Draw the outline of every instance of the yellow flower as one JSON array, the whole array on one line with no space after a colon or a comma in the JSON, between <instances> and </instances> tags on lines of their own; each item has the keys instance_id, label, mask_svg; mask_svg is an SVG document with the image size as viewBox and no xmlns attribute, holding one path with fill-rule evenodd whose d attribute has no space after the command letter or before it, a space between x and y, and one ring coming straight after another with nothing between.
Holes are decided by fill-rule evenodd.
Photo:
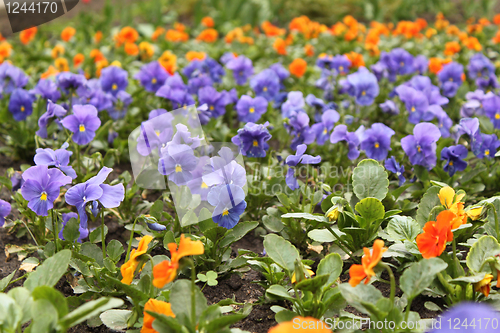
<instances>
[{"instance_id":1,"label":"yellow flower","mask_svg":"<svg viewBox=\"0 0 500 333\"><path fill-rule=\"evenodd\" d=\"M291 279L291 283L296 283L296 278L295 271ZM311 276L315 275L315 274L312 270L308 269L306 269L307 273Z\"/></svg>"},{"instance_id":2,"label":"yellow flower","mask_svg":"<svg viewBox=\"0 0 500 333\"><path fill-rule=\"evenodd\" d=\"M461 193L456 195L456 198L455 196L455 192L451 187L447 186L440 189L438 196L442 205L446 207L448 209L450 209L455 202L460 202L463 198L465 195L465 193Z\"/></svg>"},{"instance_id":3,"label":"yellow flower","mask_svg":"<svg viewBox=\"0 0 500 333\"><path fill-rule=\"evenodd\" d=\"M167 316L171 317L175 317L175 315L171 309L171 304L166 302L153 299L149 299L144 308L144 315L143 326L140 333L157 333L157 331L153 329L153 321L156 319L145 311L153 312Z\"/></svg>"},{"instance_id":4,"label":"yellow flower","mask_svg":"<svg viewBox=\"0 0 500 333\"><path fill-rule=\"evenodd\" d=\"M487 298L490 292L491 286L490 284L492 279L493 279L493 275L489 274L486 274L484 278L480 281L474 284L474 289L476 292L480 292L486 296Z\"/></svg>"},{"instance_id":5,"label":"yellow flower","mask_svg":"<svg viewBox=\"0 0 500 333\"><path fill-rule=\"evenodd\" d=\"M336 221L338 218L340 214L340 213L338 209L339 208L335 208L327 214L327 218L328 217L330 222Z\"/></svg>"},{"instance_id":6,"label":"yellow flower","mask_svg":"<svg viewBox=\"0 0 500 333\"><path fill-rule=\"evenodd\" d=\"M109 65L112 66L119 67L121 68L122 66L120 61L116 60L114 61Z\"/></svg>"},{"instance_id":7,"label":"yellow flower","mask_svg":"<svg viewBox=\"0 0 500 333\"><path fill-rule=\"evenodd\" d=\"M141 255L146 253L148 248L149 243L150 243L154 237L147 235L140 240L139 245L137 249L132 250L129 260L121 266L120 270L123 278L122 278L121 282L128 285L132 283L135 272L139 263L137 259Z\"/></svg>"},{"instance_id":8,"label":"yellow flower","mask_svg":"<svg viewBox=\"0 0 500 333\"><path fill-rule=\"evenodd\" d=\"M473 221L477 220L481 217L483 209L482 205L481 207L477 207L470 209L467 211L466 212L467 216L473 220Z\"/></svg>"}]
</instances>

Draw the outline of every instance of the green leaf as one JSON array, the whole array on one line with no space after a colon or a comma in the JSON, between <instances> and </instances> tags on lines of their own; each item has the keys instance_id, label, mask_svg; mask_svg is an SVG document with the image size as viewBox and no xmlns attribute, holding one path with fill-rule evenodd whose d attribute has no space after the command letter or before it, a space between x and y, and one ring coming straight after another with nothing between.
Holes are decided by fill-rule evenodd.
<instances>
[{"instance_id":1,"label":"green leaf","mask_svg":"<svg viewBox=\"0 0 500 333\"><path fill-rule=\"evenodd\" d=\"M107 254L110 258L112 261L116 262L120 260L121 256L125 251L122 244L117 240L111 240L107 246L106 247Z\"/></svg>"},{"instance_id":2,"label":"green leaf","mask_svg":"<svg viewBox=\"0 0 500 333\"><path fill-rule=\"evenodd\" d=\"M453 279L448 281L449 283L458 284L468 284L480 282L482 280L483 280L487 273L484 272L482 273L475 274L471 276L466 276L458 278Z\"/></svg>"},{"instance_id":3,"label":"green leaf","mask_svg":"<svg viewBox=\"0 0 500 333\"><path fill-rule=\"evenodd\" d=\"M23 316L22 308L16 303L14 299L5 294L0 293L0 332L16 332L22 320Z\"/></svg>"},{"instance_id":4,"label":"green leaf","mask_svg":"<svg viewBox=\"0 0 500 333\"><path fill-rule=\"evenodd\" d=\"M393 216L389 222L385 231L390 238L394 241L402 241L407 240L411 242L414 241L418 234L420 233L421 229L419 225L413 218L406 216L397 216Z\"/></svg>"},{"instance_id":5,"label":"green leaf","mask_svg":"<svg viewBox=\"0 0 500 333\"><path fill-rule=\"evenodd\" d=\"M380 200L384 199L388 192L388 188L389 184L388 175L384 167L380 165L377 161L370 159L366 159L361 161L353 171L352 182L354 194L361 200L370 197L376 198Z\"/></svg>"},{"instance_id":6,"label":"green leaf","mask_svg":"<svg viewBox=\"0 0 500 333\"><path fill-rule=\"evenodd\" d=\"M79 229L80 225L77 219L73 218L71 218L67 223L64 228L63 231L63 235L64 239L72 243L76 241L80 236L80 232Z\"/></svg>"},{"instance_id":7,"label":"green leaf","mask_svg":"<svg viewBox=\"0 0 500 333\"><path fill-rule=\"evenodd\" d=\"M120 310L114 309L112 310L108 310L103 312L99 317L104 324L104 325L113 330L120 331L128 328L127 320L132 316L132 311L128 310Z\"/></svg>"},{"instance_id":8,"label":"green leaf","mask_svg":"<svg viewBox=\"0 0 500 333\"><path fill-rule=\"evenodd\" d=\"M186 333L188 332L185 327L180 324L177 319L172 317L149 311L145 311L156 319L152 323L154 330L160 333Z\"/></svg>"},{"instance_id":9,"label":"green leaf","mask_svg":"<svg viewBox=\"0 0 500 333\"><path fill-rule=\"evenodd\" d=\"M284 207L289 208L290 208L290 201L288 197L285 193L280 193L282 192L276 194L276 195L278 199L283 205Z\"/></svg>"},{"instance_id":10,"label":"green leaf","mask_svg":"<svg viewBox=\"0 0 500 333\"><path fill-rule=\"evenodd\" d=\"M383 204L378 199L374 198L365 198L360 201L355 207L356 211L360 214L363 219L360 223L361 228L365 228L369 226L374 222L378 220L382 220L385 214L385 210Z\"/></svg>"},{"instance_id":11,"label":"green leaf","mask_svg":"<svg viewBox=\"0 0 500 333\"><path fill-rule=\"evenodd\" d=\"M205 325L206 332L222 332L224 328L226 328L231 325L236 323L241 320L245 318L247 315L243 314L234 314L230 315L226 315L212 320Z\"/></svg>"},{"instance_id":12,"label":"green leaf","mask_svg":"<svg viewBox=\"0 0 500 333\"><path fill-rule=\"evenodd\" d=\"M45 299L40 299L33 302L31 308L32 320L30 333L41 333L52 332L56 326L58 321L57 311L50 301Z\"/></svg>"},{"instance_id":13,"label":"green leaf","mask_svg":"<svg viewBox=\"0 0 500 333\"><path fill-rule=\"evenodd\" d=\"M370 314L370 311L364 305L369 304L375 305L383 297L381 292L372 285L360 284L353 288L349 283L344 283L338 287L343 297L347 303L355 308L359 311L366 314Z\"/></svg>"},{"instance_id":14,"label":"green leaf","mask_svg":"<svg viewBox=\"0 0 500 333\"><path fill-rule=\"evenodd\" d=\"M12 289L8 292L8 296L10 296L22 310L23 316L21 324L24 324L31 320L31 308L33 300L31 296L31 292L27 289L23 287L17 287Z\"/></svg>"},{"instance_id":15,"label":"green leaf","mask_svg":"<svg viewBox=\"0 0 500 333\"><path fill-rule=\"evenodd\" d=\"M98 243L102 242L101 229L99 226L98 228L97 228L89 234L89 241L92 243ZM108 232L108 230L107 226L104 226L104 235L106 236Z\"/></svg>"},{"instance_id":16,"label":"green leaf","mask_svg":"<svg viewBox=\"0 0 500 333\"><path fill-rule=\"evenodd\" d=\"M328 280L329 280L329 274L321 275L320 276L319 274L309 279L306 279L301 281L296 285L297 289L304 291L308 291L314 293L316 293L326 285Z\"/></svg>"},{"instance_id":17,"label":"green leaf","mask_svg":"<svg viewBox=\"0 0 500 333\"><path fill-rule=\"evenodd\" d=\"M322 243L330 243L335 241L336 240L334 236L329 230L325 229L315 229L308 232L308 237L315 241Z\"/></svg>"},{"instance_id":18,"label":"green leaf","mask_svg":"<svg viewBox=\"0 0 500 333\"><path fill-rule=\"evenodd\" d=\"M145 301L149 298L149 296L135 287L123 283L119 280L115 278L108 275L105 275L106 281L115 286L115 288L119 290L124 292L127 295L136 300Z\"/></svg>"},{"instance_id":19,"label":"green leaf","mask_svg":"<svg viewBox=\"0 0 500 333\"><path fill-rule=\"evenodd\" d=\"M177 280L173 285L170 294L170 301L172 310L176 316L176 320L180 323L189 327L192 319L191 314L191 306L192 302L191 291L191 280ZM208 307L206 298L201 292L198 287L195 287L195 300L196 318L198 318L204 310Z\"/></svg>"},{"instance_id":20,"label":"green leaf","mask_svg":"<svg viewBox=\"0 0 500 333\"><path fill-rule=\"evenodd\" d=\"M103 259L102 250L96 245L89 242L83 243L80 249L80 254L93 259L101 266L103 266Z\"/></svg>"},{"instance_id":21,"label":"green leaf","mask_svg":"<svg viewBox=\"0 0 500 333\"><path fill-rule=\"evenodd\" d=\"M400 287L407 295L408 299L413 299L425 290L432 282L435 278L437 274L447 268L448 264L439 258L431 258L429 259L423 259L417 263L414 264L405 270L400 279Z\"/></svg>"},{"instance_id":22,"label":"green leaf","mask_svg":"<svg viewBox=\"0 0 500 333\"><path fill-rule=\"evenodd\" d=\"M14 277L16 272L17 272L17 269L15 270L7 276L1 280L0 281L0 292L2 292L6 289L10 282L13 278Z\"/></svg>"},{"instance_id":23,"label":"green leaf","mask_svg":"<svg viewBox=\"0 0 500 333\"><path fill-rule=\"evenodd\" d=\"M251 221L253 222L242 222L238 223L235 227L230 230L221 241L220 244L221 247L225 247L230 246L230 245L244 237L247 233L256 228L259 224L259 222L255 221Z\"/></svg>"},{"instance_id":24,"label":"green leaf","mask_svg":"<svg viewBox=\"0 0 500 333\"><path fill-rule=\"evenodd\" d=\"M284 239L280 236L274 234L270 234L265 236L263 244L266 251L267 255L271 258L281 267L286 270L289 276L291 275L295 268L295 261L300 259L299 254L296 248L289 242Z\"/></svg>"},{"instance_id":25,"label":"green leaf","mask_svg":"<svg viewBox=\"0 0 500 333\"><path fill-rule=\"evenodd\" d=\"M281 215L280 211L276 208L272 207L268 207L266 211L267 211L267 215L263 216L262 221L265 227L271 231L276 233L281 232L281 231L284 227L284 225L281 219Z\"/></svg>"},{"instance_id":26,"label":"green leaf","mask_svg":"<svg viewBox=\"0 0 500 333\"><path fill-rule=\"evenodd\" d=\"M469 252L467 256L466 261L468 267L475 272L482 272L481 268L483 264L487 259L495 256L500 253L500 245L494 237L490 236L483 236L474 243ZM484 265L483 270L488 272L490 269L489 265Z\"/></svg>"},{"instance_id":27,"label":"green leaf","mask_svg":"<svg viewBox=\"0 0 500 333\"><path fill-rule=\"evenodd\" d=\"M110 309L119 307L123 305L124 301L120 299L116 298L103 297L97 300L90 301L85 303L67 315L59 321L60 325L66 329L70 327L74 326L86 320L98 315L103 312Z\"/></svg>"},{"instance_id":28,"label":"green leaf","mask_svg":"<svg viewBox=\"0 0 500 333\"><path fill-rule=\"evenodd\" d=\"M36 287L44 285L52 287L57 283L66 272L71 258L71 250L62 250L53 256L49 258L33 272L29 275L27 279L24 283L24 287L25 287L31 291L33 291Z\"/></svg>"},{"instance_id":29,"label":"green leaf","mask_svg":"<svg viewBox=\"0 0 500 333\"><path fill-rule=\"evenodd\" d=\"M338 278L341 275L343 267L343 262L340 255L337 253L331 253L324 257L320 262L318 266L316 274L318 275L329 274L329 278L326 285L332 285Z\"/></svg>"},{"instance_id":30,"label":"green leaf","mask_svg":"<svg viewBox=\"0 0 500 333\"><path fill-rule=\"evenodd\" d=\"M429 220L429 215L432 209L436 206L440 205L440 201L438 195L440 188L437 186L431 186L423 196L418 207L417 211L416 220L422 228Z\"/></svg>"},{"instance_id":31,"label":"green leaf","mask_svg":"<svg viewBox=\"0 0 500 333\"><path fill-rule=\"evenodd\" d=\"M283 299L291 301L295 300L293 299L295 298L291 296L286 288L280 285L271 285L266 291L266 296L267 296L272 299Z\"/></svg>"},{"instance_id":32,"label":"green leaf","mask_svg":"<svg viewBox=\"0 0 500 333\"><path fill-rule=\"evenodd\" d=\"M54 307L56 309L58 314L58 318L64 317L68 312L68 307L67 302L63 294L57 290L51 287L47 286L39 286L34 289L32 293L32 298L36 301L40 299L45 299L49 301Z\"/></svg>"},{"instance_id":33,"label":"green leaf","mask_svg":"<svg viewBox=\"0 0 500 333\"><path fill-rule=\"evenodd\" d=\"M198 217L196 214L193 210L189 210L182 218L180 222L181 226L184 227L191 225L196 224L200 221L198 221Z\"/></svg>"},{"instance_id":34,"label":"green leaf","mask_svg":"<svg viewBox=\"0 0 500 333\"><path fill-rule=\"evenodd\" d=\"M324 215L315 215L308 213L289 213L282 215L281 218L296 218L310 220L322 222L327 222L326 217L325 219Z\"/></svg>"},{"instance_id":35,"label":"green leaf","mask_svg":"<svg viewBox=\"0 0 500 333\"><path fill-rule=\"evenodd\" d=\"M162 219L162 214L164 206L163 200L159 199L157 200L156 200L154 204L151 206L149 214L155 218L159 221Z\"/></svg>"}]
</instances>

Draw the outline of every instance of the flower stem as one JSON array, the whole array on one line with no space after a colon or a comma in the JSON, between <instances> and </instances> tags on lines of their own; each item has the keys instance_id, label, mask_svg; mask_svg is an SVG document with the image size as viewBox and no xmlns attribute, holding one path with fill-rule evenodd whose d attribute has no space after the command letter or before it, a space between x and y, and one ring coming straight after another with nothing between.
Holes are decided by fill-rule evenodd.
<instances>
[{"instance_id":1,"label":"flower stem","mask_svg":"<svg viewBox=\"0 0 500 333\"><path fill-rule=\"evenodd\" d=\"M51 217L52 221L54 238L55 250L56 254L58 251L58 240L59 236L58 227L58 222L55 217L54 211L55 210L51 209Z\"/></svg>"},{"instance_id":2,"label":"flower stem","mask_svg":"<svg viewBox=\"0 0 500 333\"><path fill-rule=\"evenodd\" d=\"M133 226L132 228L130 237L128 247L126 256L125 261L126 263L129 259L129 257L134 234L136 222L137 222L138 218L137 217L134 221Z\"/></svg>"},{"instance_id":3,"label":"flower stem","mask_svg":"<svg viewBox=\"0 0 500 333\"><path fill-rule=\"evenodd\" d=\"M387 264L380 262L380 265L387 270L388 274L389 274L391 287L390 294L390 300L393 307L394 307L395 291L396 286L394 274L393 274L392 270Z\"/></svg>"},{"instance_id":4,"label":"flower stem","mask_svg":"<svg viewBox=\"0 0 500 333\"><path fill-rule=\"evenodd\" d=\"M193 327L196 327L196 296L195 291L196 285L195 287L196 273L194 264L195 263L191 261L191 314Z\"/></svg>"},{"instance_id":5,"label":"flower stem","mask_svg":"<svg viewBox=\"0 0 500 333\"><path fill-rule=\"evenodd\" d=\"M103 261L106 257L106 247L105 240L104 223L104 208L105 207L101 208L101 239L102 243Z\"/></svg>"}]
</instances>

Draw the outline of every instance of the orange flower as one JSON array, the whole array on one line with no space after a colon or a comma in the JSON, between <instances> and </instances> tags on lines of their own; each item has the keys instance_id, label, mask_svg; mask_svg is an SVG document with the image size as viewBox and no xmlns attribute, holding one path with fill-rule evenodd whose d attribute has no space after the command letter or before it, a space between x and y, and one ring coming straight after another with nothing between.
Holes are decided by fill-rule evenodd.
<instances>
[{"instance_id":1,"label":"orange flower","mask_svg":"<svg viewBox=\"0 0 500 333\"><path fill-rule=\"evenodd\" d=\"M180 32L184 32L185 30L185 25L179 22L175 22L174 25L174 29Z\"/></svg>"},{"instance_id":2,"label":"orange flower","mask_svg":"<svg viewBox=\"0 0 500 333\"><path fill-rule=\"evenodd\" d=\"M240 38L244 37L244 34L243 29L242 29L238 27L228 32L224 38L226 43L231 43L235 40L239 40Z\"/></svg>"},{"instance_id":3,"label":"orange flower","mask_svg":"<svg viewBox=\"0 0 500 333\"><path fill-rule=\"evenodd\" d=\"M340 22L335 23L337 24L332 25L331 29L330 30L331 33L336 36L340 36L343 32L347 30L347 26Z\"/></svg>"},{"instance_id":4,"label":"orange flower","mask_svg":"<svg viewBox=\"0 0 500 333\"><path fill-rule=\"evenodd\" d=\"M53 76L59 73L59 72L54 66L50 65L46 72L42 73L41 78L44 79L49 78L47 77Z\"/></svg>"},{"instance_id":5,"label":"orange flower","mask_svg":"<svg viewBox=\"0 0 500 333\"><path fill-rule=\"evenodd\" d=\"M124 49L127 54L133 56L137 56L139 53L139 47L134 43L126 43Z\"/></svg>"},{"instance_id":6,"label":"orange flower","mask_svg":"<svg viewBox=\"0 0 500 333\"><path fill-rule=\"evenodd\" d=\"M365 66L365 61L364 63L363 55L353 51L344 55L351 61L351 68L356 68Z\"/></svg>"},{"instance_id":7,"label":"orange flower","mask_svg":"<svg viewBox=\"0 0 500 333\"><path fill-rule=\"evenodd\" d=\"M165 38L167 41L176 42L183 42L188 40L189 39L189 35L186 33L185 32L172 29L169 29L166 33Z\"/></svg>"},{"instance_id":8,"label":"orange flower","mask_svg":"<svg viewBox=\"0 0 500 333\"><path fill-rule=\"evenodd\" d=\"M85 59L85 56L83 54L79 53L73 57L73 65L74 67L78 67L82 64Z\"/></svg>"},{"instance_id":9,"label":"orange flower","mask_svg":"<svg viewBox=\"0 0 500 333\"><path fill-rule=\"evenodd\" d=\"M487 26L491 24L491 23L488 19L483 17L484 18L479 19L478 24L482 25L483 26Z\"/></svg>"},{"instance_id":10,"label":"orange flower","mask_svg":"<svg viewBox=\"0 0 500 333\"><path fill-rule=\"evenodd\" d=\"M12 47L11 44L6 41L2 41L0 44L0 57L2 57L2 59L9 57L11 54Z\"/></svg>"},{"instance_id":11,"label":"orange flower","mask_svg":"<svg viewBox=\"0 0 500 333\"><path fill-rule=\"evenodd\" d=\"M350 277L349 284L354 287L358 285L362 280L366 278L365 284L368 284L372 276L375 276L373 269L380 262L382 255L388 248L384 248L384 242L378 238L373 244L373 248L371 252L367 247L363 248L364 254L362 258L362 264L360 265L355 264L350 267L349 273Z\"/></svg>"},{"instance_id":12,"label":"orange flower","mask_svg":"<svg viewBox=\"0 0 500 333\"><path fill-rule=\"evenodd\" d=\"M281 36L285 34L286 32L286 30L285 29L281 29L275 26L268 21L264 21L261 25L261 27L265 34L269 37L277 36Z\"/></svg>"},{"instance_id":13,"label":"orange flower","mask_svg":"<svg viewBox=\"0 0 500 333\"><path fill-rule=\"evenodd\" d=\"M185 56L186 59L191 62L192 61L195 59L202 60L204 60L206 57L206 53L204 52L192 51L188 51Z\"/></svg>"},{"instance_id":14,"label":"orange flower","mask_svg":"<svg viewBox=\"0 0 500 333\"><path fill-rule=\"evenodd\" d=\"M66 27L61 33L61 38L62 40L67 42L71 40L74 35L75 35L76 31L73 27Z\"/></svg>"},{"instance_id":15,"label":"orange flower","mask_svg":"<svg viewBox=\"0 0 500 333\"><path fill-rule=\"evenodd\" d=\"M269 329L268 333L291 333L295 332L300 333L332 333L327 324L312 317L303 317L297 316L290 321L281 323Z\"/></svg>"},{"instance_id":16,"label":"orange flower","mask_svg":"<svg viewBox=\"0 0 500 333\"><path fill-rule=\"evenodd\" d=\"M68 60L64 58L58 58L56 59L55 60L55 66L59 72L65 72L69 71L69 67Z\"/></svg>"},{"instance_id":17,"label":"orange flower","mask_svg":"<svg viewBox=\"0 0 500 333\"><path fill-rule=\"evenodd\" d=\"M442 205L444 206L455 215L451 222L451 229L453 230L457 228L466 223L467 219L467 214L464 210L464 203L461 201L465 195L465 193L455 194L455 191L451 187L447 186L440 189L438 196Z\"/></svg>"},{"instance_id":18,"label":"orange flower","mask_svg":"<svg viewBox=\"0 0 500 333\"><path fill-rule=\"evenodd\" d=\"M101 75L101 70L109 65L108 59L104 58L103 59L97 62L96 63L96 77L100 77Z\"/></svg>"},{"instance_id":19,"label":"orange flower","mask_svg":"<svg viewBox=\"0 0 500 333\"><path fill-rule=\"evenodd\" d=\"M90 58L93 59L94 63L100 62L100 61L105 59L104 55L102 53L99 49L92 49L90 53Z\"/></svg>"},{"instance_id":20,"label":"orange flower","mask_svg":"<svg viewBox=\"0 0 500 333\"><path fill-rule=\"evenodd\" d=\"M451 230L451 221L455 218L455 214L450 211L444 210L437 217L437 222L433 221L427 222L423 229L425 231L417 236L416 240L418 248L424 258L427 259L440 256L446 247L446 243L453 240L453 234Z\"/></svg>"},{"instance_id":21,"label":"orange flower","mask_svg":"<svg viewBox=\"0 0 500 333\"><path fill-rule=\"evenodd\" d=\"M431 38L433 36L437 34L437 30L433 28L428 28L425 33L425 35L427 38Z\"/></svg>"},{"instance_id":22,"label":"orange flower","mask_svg":"<svg viewBox=\"0 0 500 333\"><path fill-rule=\"evenodd\" d=\"M491 280L493 279L493 275L489 274L486 274L484 278L480 281L476 283L474 283L474 289L476 292L480 292L487 297L488 297L491 289ZM497 287L498 285L498 280L497 282Z\"/></svg>"},{"instance_id":23,"label":"orange flower","mask_svg":"<svg viewBox=\"0 0 500 333\"><path fill-rule=\"evenodd\" d=\"M168 247L171 254L171 261L166 260L154 266L153 273L154 278L153 281L153 285L158 288L163 288L167 284L173 281L177 275L177 270L179 267L179 260L185 256L194 255L199 255L204 253L204 247L202 241L192 241L190 238L186 238L182 233L178 249L176 243L169 243Z\"/></svg>"},{"instance_id":24,"label":"orange flower","mask_svg":"<svg viewBox=\"0 0 500 333\"><path fill-rule=\"evenodd\" d=\"M289 66L289 70L291 74L299 78L303 76L305 74L307 67L307 63L304 59L300 58L295 58Z\"/></svg>"},{"instance_id":25,"label":"orange flower","mask_svg":"<svg viewBox=\"0 0 500 333\"><path fill-rule=\"evenodd\" d=\"M314 47L310 44L306 44L304 48L304 51L306 55L311 57L312 56L314 55Z\"/></svg>"},{"instance_id":26,"label":"orange flower","mask_svg":"<svg viewBox=\"0 0 500 333\"><path fill-rule=\"evenodd\" d=\"M482 49L482 45L481 45L476 37L469 37L462 41L464 46L465 46L469 49L477 51L481 51Z\"/></svg>"},{"instance_id":27,"label":"orange flower","mask_svg":"<svg viewBox=\"0 0 500 333\"><path fill-rule=\"evenodd\" d=\"M145 235L140 241L137 249L133 249L131 253L130 252L130 257L128 261L121 266L120 270L123 278L122 278L121 282L128 285L132 283L134 276L136 270L139 264L137 258L147 252L149 243L153 240L153 236Z\"/></svg>"},{"instance_id":28,"label":"orange flower","mask_svg":"<svg viewBox=\"0 0 500 333\"><path fill-rule=\"evenodd\" d=\"M201 22L202 24L203 25L208 28L213 28L214 26L214 21L211 17L207 16L207 17L202 18Z\"/></svg>"},{"instance_id":29,"label":"orange flower","mask_svg":"<svg viewBox=\"0 0 500 333\"><path fill-rule=\"evenodd\" d=\"M451 62L451 58L443 59L435 57L433 57L429 59L428 69L429 67L430 72L436 74L440 72L444 64Z\"/></svg>"},{"instance_id":30,"label":"orange flower","mask_svg":"<svg viewBox=\"0 0 500 333\"><path fill-rule=\"evenodd\" d=\"M446 33L449 35L454 36L458 36L460 32L460 30L457 26L453 25L451 25L446 29Z\"/></svg>"},{"instance_id":31,"label":"orange flower","mask_svg":"<svg viewBox=\"0 0 500 333\"><path fill-rule=\"evenodd\" d=\"M493 19L493 23L497 25L500 25L500 14L496 14Z\"/></svg>"},{"instance_id":32,"label":"orange flower","mask_svg":"<svg viewBox=\"0 0 500 333\"><path fill-rule=\"evenodd\" d=\"M500 30L498 31L497 32L495 36L492 40L492 42L496 44L500 43Z\"/></svg>"},{"instance_id":33,"label":"orange flower","mask_svg":"<svg viewBox=\"0 0 500 333\"><path fill-rule=\"evenodd\" d=\"M171 52L172 51L166 50L158 60L160 64L166 71L172 75L173 75L177 68L176 66L177 56Z\"/></svg>"},{"instance_id":34,"label":"orange flower","mask_svg":"<svg viewBox=\"0 0 500 333\"><path fill-rule=\"evenodd\" d=\"M164 33L165 33L165 29L161 27L158 27L153 33L151 37L152 40L155 41Z\"/></svg>"},{"instance_id":35,"label":"orange flower","mask_svg":"<svg viewBox=\"0 0 500 333\"><path fill-rule=\"evenodd\" d=\"M176 317L175 316L171 309L171 304L166 302L153 299L149 299L144 308L144 313L143 326L140 333L159 333L155 330L154 330L152 325L155 318L146 312L146 311L162 314L166 316L172 317Z\"/></svg>"},{"instance_id":36,"label":"orange flower","mask_svg":"<svg viewBox=\"0 0 500 333\"><path fill-rule=\"evenodd\" d=\"M276 38L276 39L273 44L273 47L276 52L281 55L285 55L287 54L286 45L286 41L281 38Z\"/></svg>"},{"instance_id":37,"label":"orange flower","mask_svg":"<svg viewBox=\"0 0 500 333\"><path fill-rule=\"evenodd\" d=\"M447 42L445 45L444 55L451 56L457 53L461 50L461 48L458 42L454 41L450 42Z\"/></svg>"},{"instance_id":38,"label":"orange flower","mask_svg":"<svg viewBox=\"0 0 500 333\"><path fill-rule=\"evenodd\" d=\"M154 54L154 49L153 45L145 41L144 41L139 44L139 49L140 55L142 60L147 60L151 58Z\"/></svg>"},{"instance_id":39,"label":"orange flower","mask_svg":"<svg viewBox=\"0 0 500 333\"><path fill-rule=\"evenodd\" d=\"M26 45L32 41L34 39L37 32L37 27L34 27L27 29L20 32L20 39L23 44Z\"/></svg>"},{"instance_id":40,"label":"orange flower","mask_svg":"<svg viewBox=\"0 0 500 333\"><path fill-rule=\"evenodd\" d=\"M101 39L102 41L103 33L101 31L97 31L94 36L94 41L96 44L100 43Z\"/></svg>"},{"instance_id":41,"label":"orange flower","mask_svg":"<svg viewBox=\"0 0 500 333\"><path fill-rule=\"evenodd\" d=\"M121 45L125 43L135 43L139 37L139 35L137 31L133 28L129 26L125 26L127 27L122 28L119 33L117 37L118 46L119 45Z\"/></svg>"},{"instance_id":42,"label":"orange flower","mask_svg":"<svg viewBox=\"0 0 500 333\"><path fill-rule=\"evenodd\" d=\"M216 41L218 37L218 33L217 30L210 28L209 28L199 32L201 33L197 36L196 40L201 41L208 42L206 43L211 43Z\"/></svg>"},{"instance_id":43,"label":"orange flower","mask_svg":"<svg viewBox=\"0 0 500 333\"><path fill-rule=\"evenodd\" d=\"M60 45L57 45L52 49L51 54L52 58L56 59L57 58L61 57L64 54L65 50L64 46Z\"/></svg>"}]
</instances>

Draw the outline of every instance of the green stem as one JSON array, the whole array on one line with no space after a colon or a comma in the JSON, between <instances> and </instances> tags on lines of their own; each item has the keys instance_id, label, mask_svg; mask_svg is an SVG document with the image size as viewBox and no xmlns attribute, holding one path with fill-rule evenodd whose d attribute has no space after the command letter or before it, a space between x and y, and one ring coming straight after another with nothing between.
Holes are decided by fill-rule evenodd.
<instances>
[{"instance_id":1,"label":"green stem","mask_svg":"<svg viewBox=\"0 0 500 333\"><path fill-rule=\"evenodd\" d=\"M80 176L81 171L80 154L80 150L77 144L75 142L75 147L77 158L77 166L78 176Z\"/></svg>"},{"instance_id":2,"label":"green stem","mask_svg":"<svg viewBox=\"0 0 500 333\"><path fill-rule=\"evenodd\" d=\"M105 240L104 223L104 207L102 207L101 210L101 239L102 243L103 261L106 257L106 247Z\"/></svg>"},{"instance_id":3,"label":"green stem","mask_svg":"<svg viewBox=\"0 0 500 333\"><path fill-rule=\"evenodd\" d=\"M128 247L126 256L125 261L126 263L129 259L129 257L134 234L136 222L137 222L138 218L137 217L134 221L133 226L130 237Z\"/></svg>"},{"instance_id":4,"label":"green stem","mask_svg":"<svg viewBox=\"0 0 500 333\"><path fill-rule=\"evenodd\" d=\"M58 227L58 223L55 217L54 211L55 210L51 209L51 217L52 221L54 238L55 248L55 253L59 252L58 251L58 240L59 236Z\"/></svg>"},{"instance_id":5,"label":"green stem","mask_svg":"<svg viewBox=\"0 0 500 333\"><path fill-rule=\"evenodd\" d=\"M395 291L396 286L395 279L394 275L391 268L386 264L381 262L380 265L387 270L388 274L389 274L391 287L390 294L390 300L393 307L394 307Z\"/></svg>"},{"instance_id":6,"label":"green stem","mask_svg":"<svg viewBox=\"0 0 500 333\"><path fill-rule=\"evenodd\" d=\"M353 257L353 253L349 248L348 244L345 244L339 236L334 232L330 226L326 226L327 229L336 239L340 248L347 254L348 254L350 258L356 262L360 262L359 261L354 258Z\"/></svg>"},{"instance_id":7,"label":"green stem","mask_svg":"<svg viewBox=\"0 0 500 333\"><path fill-rule=\"evenodd\" d=\"M410 298L408 301L407 307L406 308L405 317L405 321L408 322L409 316L411 311L411 307L413 299L414 298Z\"/></svg>"},{"instance_id":8,"label":"green stem","mask_svg":"<svg viewBox=\"0 0 500 333\"><path fill-rule=\"evenodd\" d=\"M457 259L458 261L456 254L456 238L454 237L452 241L453 257L456 263Z\"/></svg>"},{"instance_id":9,"label":"green stem","mask_svg":"<svg viewBox=\"0 0 500 333\"><path fill-rule=\"evenodd\" d=\"M151 266L151 283L150 298L155 298L156 294L155 289L156 291L154 284L153 285L154 275L154 262L153 258L150 254L146 254L150 262Z\"/></svg>"},{"instance_id":10,"label":"green stem","mask_svg":"<svg viewBox=\"0 0 500 333\"><path fill-rule=\"evenodd\" d=\"M489 203L488 202L488 206L493 210L495 222L495 228L497 241L500 242L500 228L497 213L495 208L493 204Z\"/></svg>"},{"instance_id":11,"label":"green stem","mask_svg":"<svg viewBox=\"0 0 500 333\"><path fill-rule=\"evenodd\" d=\"M193 328L196 327L197 322L196 321L196 296L195 291L196 285L195 287L196 273L194 263L191 259L191 314L193 326Z\"/></svg>"}]
</instances>

